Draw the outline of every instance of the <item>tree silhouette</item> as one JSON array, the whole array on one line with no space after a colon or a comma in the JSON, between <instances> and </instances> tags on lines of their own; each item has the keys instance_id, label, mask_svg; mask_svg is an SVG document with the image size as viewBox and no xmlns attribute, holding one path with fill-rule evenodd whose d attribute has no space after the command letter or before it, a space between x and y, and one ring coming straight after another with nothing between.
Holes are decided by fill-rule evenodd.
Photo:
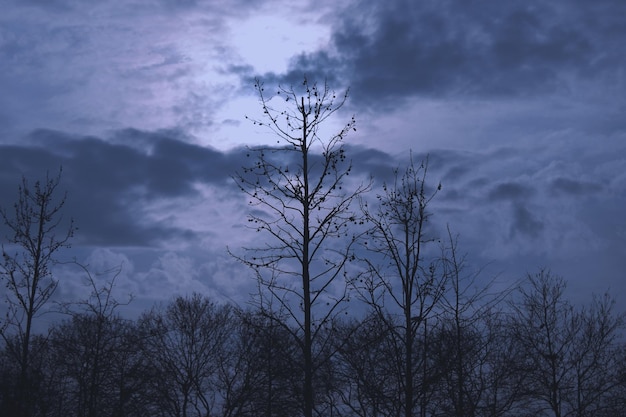
<instances>
[{"instance_id":1,"label":"tree silhouette","mask_svg":"<svg viewBox=\"0 0 626 417\"><path fill-rule=\"evenodd\" d=\"M437 242L426 227L429 218L428 205L441 187L431 188L426 182L428 159L417 166L411 158L405 171L395 170L393 183L383 185L383 192L377 196L377 203L373 207L364 202L362 208L370 228L364 243L366 255L362 258L367 267L366 272L360 276L355 285L364 301L378 314L379 318L396 341L398 366L396 374L400 379L402 414L407 417L413 417L419 399L423 400L427 390L425 370L426 365L428 318L441 300L443 295L447 278L446 271L442 269L444 259L439 255L439 250L428 252L431 243ZM423 334L422 352L416 350L420 328ZM422 398L418 398L416 380L420 380ZM419 404L420 414L425 415L425 404L421 400ZM417 355L422 357L420 367L416 359Z\"/></svg>"},{"instance_id":2,"label":"tree silhouette","mask_svg":"<svg viewBox=\"0 0 626 417\"><path fill-rule=\"evenodd\" d=\"M7 237L7 245L2 246L3 263L0 267L0 275L6 281L8 310L6 321L2 325L2 337L7 340L8 331L10 327L19 340L19 352L16 352L16 359L20 366L19 383L21 387L19 401L20 413L28 416L29 392L27 385L29 362L29 353L33 322L37 314L50 299L57 287L58 282L53 276L52 267L56 261L56 255L62 249L67 247L75 229L71 219L65 230L61 230L63 217L61 211L65 201L65 195L58 197L57 190L61 177L61 169L56 177L47 176L44 182L36 181L32 188L24 176L18 190L18 198L11 215L6 209L0 209L0 214L10 233Z\"/></svg>"},{"instance_id":3,"label":"tree silhouette","mask_svg":"<svg viewBox=\"0 0 626 417\"><path fill-rule=\"evenodd\" d=\"M216 388L215 384L219 365L219 358L230 333L232 309L228 306L220 306L196 293L189 297L178 296L164 309L154 309L142 316L138 322L141 335L141 349L151 374L148 382L154 395L153 402L156 408L166 415L174 417L186 417L195 414L202 415L211 415L216 405L215 398Z\"/></svg>"},{"instance_id":4,"label":"tree silhouette","mask_svg":"<svg viewBox=\"0 0 626 417\"><path fill-rule=\"evenodd\" d=\"M133 361L131 350L136 351L136 346L131 347L133 330L130 320L123 319L117 311L120 306L128 304L132 297L126 302L117 301L113 296L115 282L121 272L122 266L93 275L86 266L78 265L85 272L87 284L91 289L89 298L77 301L60 303L61 311L71 316L71 320L62 323L54 329L50 338L52 344L51 348L56 351L56 363L62 367L63 382L72 388L67 400L80 416L95 417L107 414L114 414L115 410L127 408L128 395L124 391L128 381L128 363ZM101 284L97 281L109 275Z\"/></svg>"},{"instance_id":5,"label":"tree silhouette","mask_svg":"<svg viewBox=\"0 0 626 417\"><path fill-rule=\"evenodd\" d=\"M504 386L515 382L502 366L508 367L508 363L500 356L501 348L508 345L502 339L506 329L502 320L501 302L511 293L511 289L502 290L497 293L491 293L494 280L480 283L484 270L468 271L466 257L458 253L458 236L453 236L449 226L447 244L442 246L444 260L443 267L448 284L441 301L438 324L434 336L436 343L434 350L439 358L437 362L442 370L438 388L439 394L437 409L446 410L448 416L471 417L479 415L486 409L494 416L501 415L511 404L510 391L505 390ZM493 396L496 387L500 388L499 395Z\"/></svg>"},{"instance_id":6,"label":"tree silhouette","mask_svg":"<svg viewBox=\"0 0 626 417\"><path fill-rule=\"evenodd\" d=\"M577 309L565 297L566 282L563 278L553 275L548 270L541 270L533 275L528 275L528 285L521 288L521 303L513 304L512 333L523 354L519 360L526 368L526 394L531 406L540 410L548 409L554 417L574 415L593 415L602 411L618 384L616 356L616 337L623 324L623 316L612 313L613 302L609 297L595 298L589 308Z\"/></svg>"},{"instance_id":7,"label":"tree silhouette","mask_svg":"<svg viewBox=\"0 0 626 417\"><path fill-rule=\"evenodd\" d=\"M265 238L257 247L244 247L245 255L236 257L255 270L259 286L257 304L261 311L289 331L303 354L303 412L306 417L311 417L316 407L314 375L321 363L328 358L316 356L314 346L318 342L323 345L329 334L321 331L339 311L341 303L347 299L346 286L342 284L346 265L352 259L351 250L356 238L349 229L350 225L358 221L351 207L352 202L370 186L359 184L353 186L348 182L352 167L345 154L343 142L349 131L355 129L354 117L334 135L327 139L320 137L324 123L345 103L347 92L339 97L325 84L321 87L311 83L305 78L302 85L302 95L294 88L280 88L276 97L267 97L262 83L257 80L256 88L265 118L261 120L252 119L254 124L268 127L277 137L278 147L263 147L251 149L248 156L255 157L255 162L235 176L235 181L248 198L251 209L248 219L249 226ZM283 101L283 109L274 108L274 103Z\"/></svg>"}]
</instances>

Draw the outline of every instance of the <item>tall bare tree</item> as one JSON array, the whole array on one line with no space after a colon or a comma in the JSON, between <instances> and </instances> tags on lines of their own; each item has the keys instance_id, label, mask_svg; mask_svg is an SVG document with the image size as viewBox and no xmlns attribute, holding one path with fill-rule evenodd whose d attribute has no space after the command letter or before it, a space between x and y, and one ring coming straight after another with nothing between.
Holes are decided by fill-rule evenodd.
<instances>
[{"instance_id":1,"label":"tall bare tree","mask_svg":"<svg viewBox=\"0 0 626 417\"><path fill-rule=\"evenodd\" d=\"M420 375L425 376L427 341L428 318L441 300L444 292L447 277L443 268L443 261L437 245L428 245L437 241L428 226L430 214L427 208L441 186L429 187L427 183L428 160L415 165L412 156L405 170L395 169L393 183L383 185L383 192L377 196L377 203L372 207L363 202L363 211L370 227L365 245L368 254L363 259L368 269L355 284L362 297L377 313L402 350L397 359L402 363L397 372L400 378L402 414L407 417L412 417L418 407L421 414L425 414L425 403L417 401L425 398L425 378L421 378L421 386L414 385ZM416 348L421 331L424 342L419 353ZM417 355L423 357L418 367Z\"/></svg>"},{"instance_id":2,"label":"tall bare tree","mask_svg":"<svg viewBox=\"0 0 626 417\"><path fill-rule=\"evenodd\" d=\"M0 267L0 275L5 281L7 292L8 314L2 326L2 335L6 342L7 334L17 334L19 341L19 351L15 354L20 366L19 384L26 388L29 365L29 351L34 318L50 299L57 287L58 280L54 278L52 269L59 251L69 246L69 241L75 230L72 219L67 224L63 223L62 209L66 198L64 194L59 196L57 190L61 177L61 169L56 177L46 176L45 182L37 181L31 187L26 178L22 178L22 182L18 189L18 198L11 213L4 208L0 209L0 215L9 231L7 238L7 244L2 246L3 263ZM28 402L28 389L22 389L22 397L18 400L24 407ZM7 332L11 327L14 332Z\"/></svg>"},{"instance_id":3,"label":"tall bare tree","mask_svg":"<svg viewBox=\"0 0 626 417\"><path fill-rule=\"evenodd\" d=\"M355 213L351 209L352 202L370 187L360 182L353 186L349 182L352 166L346 156L343 144L347 133L355 128L354 117L327 140L321 137L324 124L345 102L348 93L338 96L326 84L319 86L305 79L300 89L279 87L278 94L268 97L261 82L255 84L265 119L252 121L256 124L267 127L276 135L278 146L251 149L249 155L256 158L254 163L237 174L235 179L240 188L248 197L252 210L247 219L252 228L263 235L263 241L256 247L244 248L245 254L237 257L255 270L260 289L257 301L261 311L271 317L291 333L303 356L303 412L306 417L312 417L316 408L314 374L324 359L315 354L314 343L322 343L329 333L320 331L339 312L341 303L348 298L342 275L351 257L351 250L356 238L349 229L350 224L357 221ZM324 348L316 352L327 352Z\"/></svg>"}]
</instances>

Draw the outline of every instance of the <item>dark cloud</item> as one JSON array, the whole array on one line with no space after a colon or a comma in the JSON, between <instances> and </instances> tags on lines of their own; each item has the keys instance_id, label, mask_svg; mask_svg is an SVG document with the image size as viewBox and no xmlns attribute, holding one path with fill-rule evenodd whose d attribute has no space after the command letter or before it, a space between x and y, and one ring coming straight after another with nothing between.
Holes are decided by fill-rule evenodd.
<instances>
[{"instance_id":1,"label":"dark cloud","mask_svg":"<svg viewBox=\"0 0 626 417\"><path fill-rule=\"evenodd\" d=\"M79 238L83 244L97 244L117 246L133 246L156 245L161 241L177 238L191 240L195 233L191 230L178 229L165 223L151 223L142 217L142 206L152 201L184 197L192 197L197 194L194 184L212 184L218 187L229 186L230 176L240 164L239 155L235 153L221 153L211 149L181 141L162 132L144 132L132 129L116 132L112 141L91 137L78 137L55 131L41 130L34 132L25 140L26 144L22 146L0 146L0 188L5 201L14 195L21 175L34 180L44 177L46 172L55 173L62 165L63 169L62 186L68 190L67 210L75 217L80 227Z\"/></svg>"},{"instance_id":2,"label":"dark cloud","mask_svg":"<svg viewBox=\"0 0 626 417\"><path fill-rule=\"evenodd\" d=\"M525 206L520 204L512 204L512 211L513 215L511 229L510 228L512 238L519 234L521 234L533 238L537 238L544 229L544 225L542 221L538 219L537 213L530 210Z\"/></svg>"},{"instance_id":3,"label":"dark cloud","mask_svg":"<svg viewBox=\"0 0 626 417\"><path fill-rule=\"evenodd\" d=\"M567 195L573 195L575 196L596 193L602 191L603 187L599 184L574 180L570 178L560 177L551 182L550 186L550 190L558 194Z\"/></svg>"},{"instance_id":4,"label":"dark cloud","mask_svg":"<svg viewBox=\"0 0 626 417\"><path fill-rule=\"evenodd\" d=\"M357 146L346 146L346 152L353 166L354 172L363 177L371 177L377 181L381 182L389 181L392 177L394 168L396 168L402 164L408 163L408 159L398 162L396 158L385 152L379 150Z\"/></svg>"},{"instance_id":5,"label":"dark cloud","mask_svg":"<svg viewBox=\"0 0 626 417\"><path fill-rule=\"evenodd\" d=\"M417 2L404 0L389 2L368 1L355 3L338 14L329 48L296 56L286 74L266 74L263 78L290 83L296 82L305 73L337 80L352 86L355 98L361 106L380 109L391 101L415 95L510 96L531 96L548 92L569 90L568 77L597 78L622 67L626 61L626 34L618 16L626 15L626 4L607 0L592 3L560 1L552 2L534 1L515 3L494 1L442 2Z\"/></svg>"},{"instance_id":6,"label":"dark cloud","mask_svg":"<svg viewBox=\"0 0 626 417\"><path fill-rule=\"evenodd\" d=\"M36 180L45 177L46 172L55 173L63 167L62 188L68 191L67 212L75 218L80 229L77 238L82 245L128 246L157 246L172 240L191 242L199 238L196 230L175 226L167 222L145 218L146 207L162 202L199 198L197 185L209 185L218 190L217 199L230 199L237 190L232 181L232 175L244 166L249 166L256 154L249 149L239 148L225 152L190 143L192 139L176 131L159 131L151 132L134 129L123 129L106 138L78 136L51 130L38 130L25 137L21 145L0 145L0 192L4 203L13 199L21 176ZM355 175L389 178L396 163L392 157L380 151L358 147L347 147L347 154L353 162ZM276 153L286 164L298 162L291 159L295 154ZM265 147L265 151L270 154L277 148ZM164 213L166 219L175 213ZM313 154L312 163L318 159Z\"/></svg>"},{"instance_id":7,"label":"dark cloud","mask_svg":"<svg viewBox=\"0 0 626 417\"><path fill-rule=\"evenodd\" d=\"M220 285L235 291L232 278L245 276L228 265L224 245L242 246L251 238L243 233L246 202L229 175L252 162L241 143L257 144L267 139L269 152L276 142L255 130L234 129L251 109L255 74L267 84L300 87L303 76L341 91L351 85L350 98L341 112L355 112L359 125L346 143L346 157L354 163L349 185L374 177L371 198L381 192L380 183L393 181L393 169L406 167L412 146L416 164L429 157L429 191L441 181L443 187L429 207L438 228L448 224L462 235L462 247L477 264L496 260L513 274L544 264L580 275L579 267L606 271L614 282L624 268L625 136L623 69L626 65L626 3L622 0L571 0L508 2L496 0L439 1L369 0L293 4L278 0L217 2L164 0L123 2L104 0L94 8L78 0L9 0L0 23L0 206L13 203L21 175L33 180L63 168L62 189L68 190L67 214L75 217L79 230L72 253L85 253L100 248L126 254L136 277L167 250L177 255L159 262L153 276L145 273L143 290L168 292L186 278L221 274ZM260 73L254 68L285 68L284 61L269 63L274 51L253 54L240 46L234 36L248 21L267 17L302 22L304 30L279 34L294 42L298 36L312 36L297 45L286 71ZM254 29L249 41L263 44L264 29ZM291 164L297 155L276 154L280 163ZM328 42L304 51L312 38ZM179 268L168 269L178 258L190 258ZM322 28L320 33L306 33L312 22ZM199 139L231 151L201 146ZM205 262L217 262L210 268L200 267Z\"/></svg>"},{"instance_id":8,"label":"dark cloud","mask_svg":"<svg viewBox=\"0 0 626 417\"><path fill-rule=\"evenodd\" d=\"M456 165L447 170L444 176L444 181L448 181L453 183L464 177L470 173L470 167L461 165Z\"/></svg>"},{"instance_id":9,"label":"dark cloud","mask_svg":"<svg viewBox=\"0 0 626 417\"><path fill-rule=\"evenodd\" d=\"M526 199L530 197L534 194L534 190L527 186L519 183L513 182L507 182L505 183L499 184L492 188L488 195L488 199L492 201L505 200L519 200Z\"/></svg>"},{"instance_id":10,"label":"dark cloud","mask_svg":"<svg viewBox=\"0 0 626 417\"><path fill-rule=\"evenodd\" d=\"M66 12L72 9L74 5L74 1L70 0L12 0L12 2L21 6L30 6L43 9L49 12Z\"/></svg>"},{"instance_id":11,"label":"dark cloud","mask_svg":"<svg viewBox=\"0 0 626 417\"><path fill-rule=\"evenodd\" d=\"M342 71L343 63L339 60L332 56L326 51L319 51L313 54L302 53L291 59L290 66L290 70L283 74L270 73L260 74L247 73L243 79L243 82L249 85L253 83L255 78L258 78L268 85L296 86L301 85L304 77L310 80L323 80L336 88L346 88L349 84L340 76L345 73Z\"/></svg>"}]
</instances>

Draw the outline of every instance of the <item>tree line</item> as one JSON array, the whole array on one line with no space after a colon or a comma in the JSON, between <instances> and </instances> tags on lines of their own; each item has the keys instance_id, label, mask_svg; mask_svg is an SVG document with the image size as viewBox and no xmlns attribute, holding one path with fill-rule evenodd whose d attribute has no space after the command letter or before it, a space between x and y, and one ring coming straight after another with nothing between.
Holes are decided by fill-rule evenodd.
<instances>
[{"instance_id":1,"label":"tree line","mask_svg":"<svg viewBox=\"0 0 626 417\"><path fill-rule=\"evenodd\" d=\"M229 304L219 304L200 294L176 297L169 302L145 312L136 320L125 319L108 307L101 310L92 302L90 308L52 326L46 334L35 334L29 344L30 356L25 382L20 379L20 341L18 335L6 336L0 358L0 403L2 415L60 416L302 416L305 402L302 379L304 362L301 348L293 342L293 333L258 311L239 309ZM411 381L411 416L619 416L626 405L626 345L617 341L619 322L607 298L596 298L586 307L574 308L563 295L564 281L544 270L530 276L519 294L519 301L473 315L456 315L453 309L413 327ZM402 334L404 323L396 317L371 312L364 317L333 321L321 329L326 344L313 346L315 414L331 416L397 416L406 415L406 346Z\"/></svg>"},{"instance_id":2,"label":"tree line","mask_svg":"<svg viewBox=\"0 0 626 417\"><path fill-rule=\"evenodd\" d=\"M616 312L610 295L595 296L584 306L573 305L565 295L566 281L545 268L529 274L515 286L496 292L481 272L470 272L453 231L437 226L429 206L442 187L428 181L428 159L416 162L411 155L406 166L393 171L391 178L374 191L374 180L355 178L343 141L357 127L354 117L328 138L324 123L343 106L348 96L304 79L299 87L281 88L269 97L258 79L255 86L264 116L251 122L275 132L277 145L249 149L250 163L232 176L250 206L247 223L259 246L227 249L235 259L249 266L258 288L248 309L214 301L201 294L180 295L132 320L119 315L120 302L112 297L117 270L102 284L87 268L79 265L93 288L89 299L59 305L69 318L50 326L46 334L33 333L33 320L49 301L58 283L52 269L60 250L68 247L75 229L72 221L62 221L63 196L56 191L62 175L32 185L23 180L13 210L0 211L8 230L0 273L6 286L7 317L0 324L3 344L0 359L0 414L11 416L356 416L363 417L464 416L617 416L626 408L626 346L622 340L623 315Z\"/></svg>"}]
</instances>

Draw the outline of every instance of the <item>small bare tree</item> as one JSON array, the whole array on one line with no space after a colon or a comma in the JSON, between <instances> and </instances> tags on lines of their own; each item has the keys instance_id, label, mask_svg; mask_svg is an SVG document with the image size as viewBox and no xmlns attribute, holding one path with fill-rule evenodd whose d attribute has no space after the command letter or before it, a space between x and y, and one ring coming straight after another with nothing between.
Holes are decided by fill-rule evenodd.
<instances>
[{"instance_id":1,"label":"small bare tree","mask_svg":"<svg viewBox=\"0 0 626 417\"><path fill-rule=\"evenodd\" d=\"M121 266L93 275L87 267L72 261L85 272L86 283L91 289L90 297L74 302L59 302L60 311L71 316L71 320L67 321L52 329L51 341L54 349L59 352L56 362L64 368L66 381L74 386L73 408L85 417L94 417L116 409L121 409L128 405L123 403L120 386L126 377L124 363L130 355L129 348L129 336L130 322L119 315L118 308L131 302L132 296L125 302L120 302L113 297L115 282L122 270ZM103 277L110 274L110 278Z\"/></svg>"},{"instance_id":2,"label":"small bare tree","mask_svg":"<svg viewBox=\"0 0 626 417\"><path fill-rule=\"evenodd\" d=\"M63 217L61 213L66 196L57 197L57 190L61 177L61 169L56 177L47 176L44 182L37 181L31 188L26 178L22 178L22 183L19 187L17 200L12 215L4 208L0 209L0 215L9 231L7 238L7 245L2 246L3 263L0 267L0 276L4 278L7 291L8 314L2 326L2 335L6 342L8 327L13 329L19 340L19 352L15 352L20 368L19 385L26 387L29 364L29 352L33 321L42 308L50 299L57 287L58 282L53 276L52 267L56 261L56 255L61 249L69 247L69 241L75 230L72 219L66 229L62 229ZM28 390L22 389L22 397L17 401L28 405Z\"/></svg>"},{"instance_id":3,"label":"small bare tree","mask_svg":"<svg viewBox=\"0 0 626 417\"><path fill-rule=\"evenodd\" d=\"M576 337L582 326L580 315L564 296L566 284L563 278L552 275L549 271L542 270L536 274L528 276L529 287L521 287L521 303L512 305L514 314L512 326L516 342L523 346L524 362L528 374L527 393L528 397L541 403L541 407L550 411L554 417L561 417L567 413L563 392L573 385L571 369L572 363L571 359L576 351Z\"/></svg>"},{"instance_id":4,"label":"small bare tree","mask_svg":"<svg viewBox=\"0 0 626 417\"><path fill-rule=\"evenodd\" d=\"M436 338L440 345L435 349L442 372L442 379L439 383L441 394L436 408L446 411L446 415L468 417L479 415L488 406L484 404L489 401L489 390L502 383L506 375L500 375L499 363L495 362L502 347L502 333L505 328L502 324L500 306L505 298L511 293L511 289L491 293L492 285L495 281L481 282L483 270L467 271L466 255L460 255L458 249L458 236L454 236L448 227L447 244L442 246L444 274L447 278L448 286L442 299L440 317ZM510 405L511 399L497 397L499 404Z\"/></svg>"},{"instance_id":5,"label":"small bare tree","mask_svg":"<svg viewBox=\"0 0 626 417\"><path fill-rule=\"evenodd\" d=\"M256 87L265 119L252 121L256 124L268 127L277 137L279 146L250 149L249 156L256 156L256 161L236 175L235 179L239 187L248 197L252 209L248 221L252 228L268 238L256 247L244 248L246 254L236 257L255 270L260 289L257 301L261 311L290 331L303 356L303 412L306 417L311 417L315 411L314 375L323 360L315 355L314 343L322 343L329 333L320 331L339 312L341 303L348 298L342 275L351 257L351 248L356 240L349 228L351 224L358 221L351 208L351 203L361 194L368 190L369 185L358 184L349 188L348 181L352 166L346 157L343 142L349 131L355 129L354 117L329 139L323 139L319 136L324 123L345 103L347 92L339 97L325 84L322 88L304 79L301 95L295 88L279 88L277 96L267 97L262 83L257 80ZM285 104L280 110L273 106L278 100Z\"/></svg>"},{"instance_id":6,"label":"small bare tree","mask_svg":"<svg viewBox=\"0 0 626 417\"><path fill-rule=\"evenodd\" d=\"M219 359L227 345L232 329L232 308L227 305L217 305L205 296L195 293L187 297L178 296L164 308L156 308L142 315L139 321L142 353L148 364L150 374L146 383L154 396L151 400L158 411L163 415L175 417L185 417L193 415L212 415L219 406L216 402L216 384L220 363Z\"/></svg>"},{"instance_id":7,"label":"small bare tree","mask_svg":"<svg viewBox=\"0 0 626 417\"><path fill-rule=\"evenodd\" d=\"M607 296L594 298L589 308L577 308L565 298L566 281L544 269L533 275L528 274L528 286L520 289L521 301L512 305L515 316L511 319L512 333L516 342L522 349L526 375L527 396L532 404L556 417L575 415L601 415L605 410L618 385L619 377L616 373L618 360L616 354L618 347L618 335L624 323L624 316L613 313L613 300Z\"/></svg>"}]
</instances>

